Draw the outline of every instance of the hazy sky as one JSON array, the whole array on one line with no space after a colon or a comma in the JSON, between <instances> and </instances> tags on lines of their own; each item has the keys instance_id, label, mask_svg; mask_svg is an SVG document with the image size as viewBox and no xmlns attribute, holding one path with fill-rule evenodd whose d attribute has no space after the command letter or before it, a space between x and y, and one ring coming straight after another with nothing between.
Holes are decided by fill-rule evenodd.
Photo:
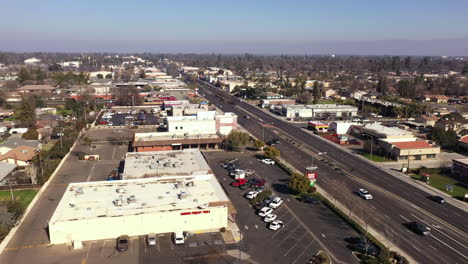
<instances>
[{"instance_id":1,"label":"hazy sky","mask_svg":"<svg viewBox=\"0 0 468 264\"><path fill-rule=\"evenodd\" d=\"M252 0L218 1L204 0L112 0L4 0L1 4L0 37L0 50L7 51L114 52L147 52L248 53L343 54L389 54L412 55L468 55L468 0L321 0Z\"/></svg>"}]
</instances>

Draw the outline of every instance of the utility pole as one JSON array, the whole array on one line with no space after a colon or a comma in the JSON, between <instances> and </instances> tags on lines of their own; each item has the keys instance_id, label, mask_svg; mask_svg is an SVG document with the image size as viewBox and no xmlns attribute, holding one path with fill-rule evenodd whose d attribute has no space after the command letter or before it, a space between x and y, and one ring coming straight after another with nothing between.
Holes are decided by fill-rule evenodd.
<instances>
[{"instance_id":1,"label":"utility pole","mask_svg":"<svg viewBox=\"0 0 468 264\"><path fill-rule=\"evenodd\" d=\"M13 191L11 185L11 179L8 180L11 196L11 200L14 201L15 200Z\"/></svg>"}]
</instances>

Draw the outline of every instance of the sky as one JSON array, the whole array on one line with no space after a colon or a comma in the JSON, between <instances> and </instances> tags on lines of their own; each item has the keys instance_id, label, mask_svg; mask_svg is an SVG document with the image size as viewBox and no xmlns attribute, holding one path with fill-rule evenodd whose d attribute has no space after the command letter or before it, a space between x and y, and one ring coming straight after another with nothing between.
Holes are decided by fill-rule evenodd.
<instances>
[{"instance_id":1,"label":"sky","mask_svg":"<svg viewBox=\"0 0 468 264\"><path fill-rule=\"evenodd\" d=\"M468 56L468 0L325 0L252 0L218 1L206 0L112 0L14 0L3 0L1 4L0 37L0 51L92 52L217 53L292 54L339 54L362 55L431 55Z\"/></svg>"}]
</instances>

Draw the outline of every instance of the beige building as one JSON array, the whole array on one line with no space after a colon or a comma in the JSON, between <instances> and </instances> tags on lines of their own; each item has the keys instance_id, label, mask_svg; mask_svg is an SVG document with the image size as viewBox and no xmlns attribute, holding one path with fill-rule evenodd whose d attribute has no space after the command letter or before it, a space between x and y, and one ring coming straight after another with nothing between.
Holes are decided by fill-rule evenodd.
<instances>
[{"instance_id":1,"label":"beige building","mask_svg":"<svg viewBox=\"0 0 468 264\"><path fill-rule=\"evenodd\" d=\"M394 159L398 161L408 161L408 158L410 161L417 160L432 160L437 159L440 153L440 147L435 145L430 144L427 142L422 140L418 141L394 142L390 142L383 140L379 140L379 146L385 151L385 155Z\"/></svg>"},{"instance_id":2,"label":"beige building","mask_svg":"<svg viewBox=\"0 0 468 264\"><path fill-rule=\"evenodd\" d=\"M213 175L204 175L184 176L180 177L176 176L128 180L73 183L68 186L50 221L48 227L51 244L60 244L71 243L78 246L84 241L107 239L114 239L122 235L141 236L150 233L169 233L179 231L185 231L195 233L217 231L228 226L228 214L235 214L234 209L219 183Z\"/></svg>"},{"instance_id":3,"label":"beige building","mask_svg":"<svg viewBox=\"0 0 468 264\"><path fill-rule=\"evenodd\" d=\"M421 115L415 118L415 121L424 124L427 128L427 126L434 127L436 122L440 119L436 116L433 116Z\"/></svg>"}]
</instances>

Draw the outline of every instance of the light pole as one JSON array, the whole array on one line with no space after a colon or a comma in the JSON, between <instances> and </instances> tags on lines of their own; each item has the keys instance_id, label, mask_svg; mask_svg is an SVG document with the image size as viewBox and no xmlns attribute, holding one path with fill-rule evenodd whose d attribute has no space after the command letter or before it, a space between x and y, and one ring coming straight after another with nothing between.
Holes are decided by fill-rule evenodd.
<instances>
[{"instance_id":1,"label":"light pole","mask_svg":"<svg viewBox=\"0 0 468 264\"><path fill-rule=\"evenodd\" d=\"M312 171L318 168L314 167L314 157L318 156L325 155L328 153L326 152L319 152L315 155L312 155L311 160L311 167L306 167L306 169Z\"/></svg>"}]
</instances>

